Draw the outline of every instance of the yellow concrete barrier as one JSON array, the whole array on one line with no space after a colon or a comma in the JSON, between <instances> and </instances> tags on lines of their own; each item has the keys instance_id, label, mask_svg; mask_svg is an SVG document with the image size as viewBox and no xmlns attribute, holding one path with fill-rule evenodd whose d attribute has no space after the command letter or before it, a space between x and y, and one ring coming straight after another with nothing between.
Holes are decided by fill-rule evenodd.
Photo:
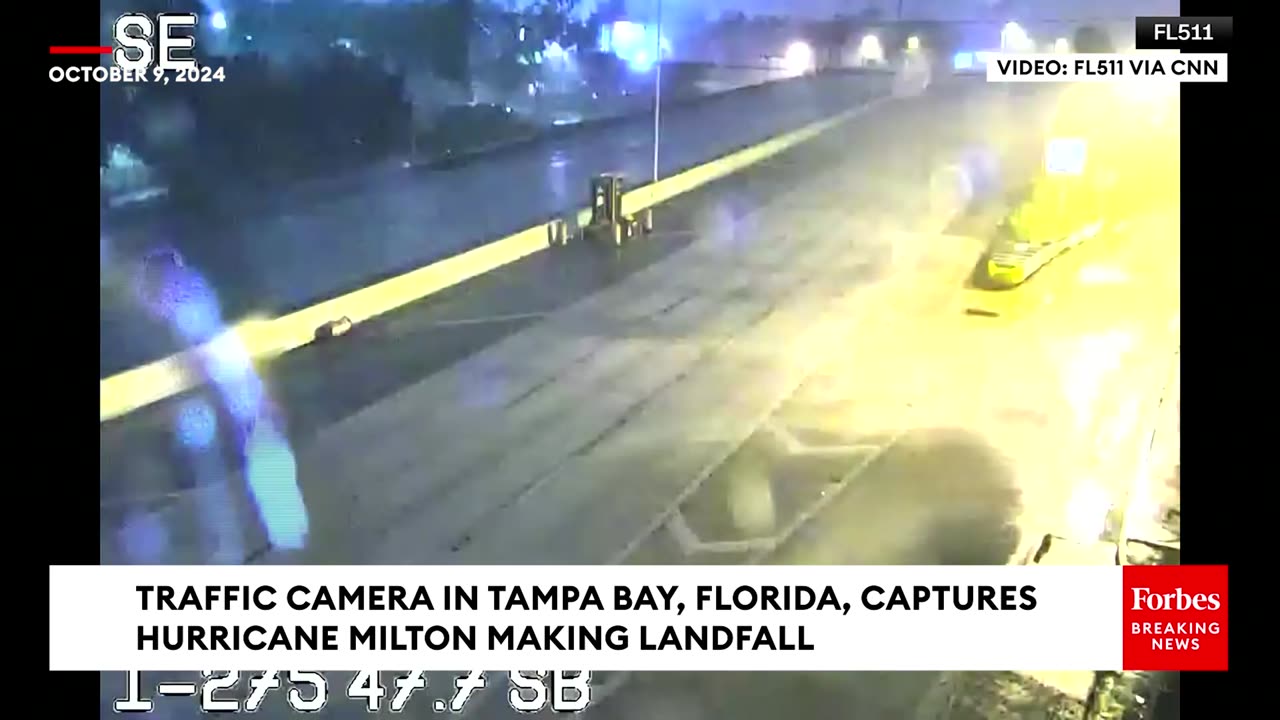
<instances>
[{"instance_id":1,"label":"yellow concrete barrier","mask_svg":"<svg viewBox=\"0 0 1280 720\"><path fill-rule=\"evenodd\" d=\"M356 324L397 309L550 247L549 241L550 221L389 279L274 319L257 318L243 322L227 331L236 334L250 357L257 361L268 360L312 342L321 326L344 318ZM623 213L634 214L767 159L859 115L888 98L880 98L828 118L737 151L624 194ZM105 422L200 386L204 381L197 358L209 346L185 351L118 374L100 381L100 422ZM576 211L580 225L589 217L589 208Z\"/></svg>"}]
</instances>

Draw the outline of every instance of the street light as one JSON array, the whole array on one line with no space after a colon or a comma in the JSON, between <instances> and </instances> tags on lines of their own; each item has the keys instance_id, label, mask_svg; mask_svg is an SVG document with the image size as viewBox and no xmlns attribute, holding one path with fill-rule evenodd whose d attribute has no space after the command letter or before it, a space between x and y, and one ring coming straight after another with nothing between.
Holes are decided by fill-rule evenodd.
<instances>
[{"instance_id":1,"label":"street light","mask_svg":"<svg viewBox=\"0 0 1280 720\"><path fill-rule=\"evenodd\" d=\"M877 36L868 34L862 38L859 48L859 56L863 62L881 62L884 58L884 52L882 44Z\"/></svg>"},{"instance_id":2,"label":"street light","mask_svg":"<svg viewBox=\"0 0 1280 720\"><path fill-rule=\"evenodd\" d=\"M807 72L814 67L814 50L809 44L802 41L796 41L789 45L784 55L783 62L786 70L791 73L799 75Z\"/></svg>"},{"instance_id":3,"label":"street light","mask_svg":"<svg viewBox=\"0 0 1280 720\"><path fill-rule=\"evenodd\" d=\"M655 184L659 179L660 111L662 86L661 82L662 76L662 0L656 0L656 14L654 48L655 65L655 94L653 136L652 180Z\"/></svg>"},{"instance_id":4,"label":"street light","mask_svg":"<svg viewBox=\"0 0 1280 720\"><path fill-rule=\"evenodd\" d=\"M920 38L915 35L911 35L907 40L907 50L911 52L919 51L920 46Z\"/></svg>"},{"instance_id":5,"label":"street light","mask_svg":"<svg viewBox=\"0 0 1280 720\"><path fill-rule=\"evenodd\" d=\"M1030 37L1026 30L1016 22L1009 22L1003 28L1001 32L1001 50L1007 50L1020 51L1025 50L1031 41Z\"/></svg>"},{"instance_id":6,"label":"street light","mask_svg":"<svg viewBox=\"0 0 1280 720\"><path fill-rule=\"evenodd\" d=\"M227 29L228 23L225 13L221 11L218 11L213 14L211 21L212 27L216 30L223 31Z\"/></svg>"}]
</instances>

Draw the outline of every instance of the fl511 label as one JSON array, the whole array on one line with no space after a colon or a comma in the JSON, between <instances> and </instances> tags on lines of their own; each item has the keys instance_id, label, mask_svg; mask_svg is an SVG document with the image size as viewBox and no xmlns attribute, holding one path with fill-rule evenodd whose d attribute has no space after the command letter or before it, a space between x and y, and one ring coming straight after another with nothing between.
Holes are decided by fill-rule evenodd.
<instances>
[{"instance_id":1,"label":"fl511 label","mask_svg":"<svg viewBox=\"0 0 1280 720\"><path fill-rule=\"evenodd\" d=\"M118 713L153 713L156 697L189 697L195 699L201 711L212 713L229 712L258 712L274 697L294 712L317 712L333 702L352 702L370 712L403 712L411 706L426 708L435 713L460 713L487 690L501 692L506 703L517 712L530 713L548 709L559 712L579 712L591 706L591 674L587 671L519 671L488 673L482 670L459 673L416 671L325 673L310 671L264 671L243 673L232 671L203 671L198 681L163 681L144 685L141 671L128 671L124 696L114 700L113 709Z\"/></svg>"},{"instance_id":2,"label":"fl511 label","mask_svg":"<svg viewBox=\"0 0 1280 720\"><path fill-rule=\"evenodd\" d=\"M1227 53L1231 49L1233 33L1233 18L1224 16L1208 17L1162 17L1143 16L1135 18L1135 37L1137 50L1176 50L1187 53Z\"/></svg>"}]
</instances>

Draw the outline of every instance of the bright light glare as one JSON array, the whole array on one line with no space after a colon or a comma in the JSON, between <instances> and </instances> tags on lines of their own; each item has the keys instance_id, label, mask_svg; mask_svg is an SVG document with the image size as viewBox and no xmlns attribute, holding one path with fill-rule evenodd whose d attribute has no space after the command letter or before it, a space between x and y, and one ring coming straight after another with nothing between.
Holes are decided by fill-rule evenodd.
<instances>
[{"instance_id":1,"label":"bright light glare","mask_svg":"<svg viewBox=\"0 0 1280 720\"><path fill-rule=\"evenodd\" d=\"M814 55L812 47L803 41L795 41L786 50L783 61L787 70L796 73L805 73L813 67Z\"/></svg>"},{"instance_id":2,"label":"bright light glare","mask_svg":"<svg viewBox=\"0 0 1280 720\"><path fill-rule=\"evenodd\" d=\"M959 52L954 56L953 63L954 70L968 70L973 68L975 64L975 58L973 53L969 52Z\"/></svg>"},{"instance_id":3,"label":"bright light glare","mask_svg":"<svg viewBox=\"0 0 1280 720\"><path fill-rule=\"evenodd\" d=\"M1031 43L1031 38L1025 29L1015 22L1008 22L1001 31L1001 44L1003 50L1023 51L1028 49Z\"/></svg>"},{"instance_id":4,"label":"bright light glare","mask_svg":"<svg viewBox=\"0 0 1280 720\"><path fill-rule=\"evenodd\" d=\"M213 28L219 31L226 30L228 25L226 16L224 12L218 11L213 14L211 22Z\"/></svg>"},{"instance_id":5,"label":"bright light glare","mask_svg":"<svg viewBox=\"0 0 1280 720\"><path fill-rule=\"evenodd\" d=\"M910 51L915 51L919 49L920 45L920 40L918 36L912 35L907 40L907 49Z\"/></svg>"},{"instance_id":6,"label":"bright light glare","mask_svg":"<svg viewBox=\"0 0 1280 720\"><path fill-rule=\"evenodd\" d=\"M1061 53L1068 53L1070 50L1070 42L1065 38L1058 38L1054 44L1054 52Z\"/></svg>"},{"instance_id":7,"label":"bright light glare","mask_svg":"<svg viewBox=\"0 0 1280 720\"><path fill-rule=\"evenodd\" d=\"M1107 524L1107 517L1112 508L1112 502L1105 490L1092 481L1084 481L1076 488L1068 502L1067 515L1068 533L1071 539L1081 541L1096 541L1104 536Z\"/></svg>"},{"instance_id":8,"label":"bright light glare","mask_svg":"<svg viewBox=\"0 0 1280 720\"><path fill-rule=\"evenodd\" d=\"M654 64L653 60L645 50L637 50L631 57L628 62L629 67L634 71L639 72L646 72L652 68Z\"/></svg>"},{"instance_id":9,"label":"bright light glare","mask_svg":"<svg viewBox=\"0 0 1280 720\"><path fill-rule=\"evenodd\" d=\"M611 53L626 62L632 71L642 73L651 70L659 58L670 54L670 42L664 37L659 38L656 30L644 25L627 21L618 21L601 28L600 44L601 51ZM659 52L655 53L655 47Z\"/></svg>"},{"instance_id":10,"label":"bright light glare","mask_svg":"<svg viewBox=\"0 0 1280 720\"><path fill-rule=\"evenodd\" d=\"M1176 82L1164 81L1157 79L1144 79L1143 81L1123 84L1118 86L1118 90L1129 100L1141 103L1158 104L1171 101L1178 93L1179 86Z\"/></svg>"},{"instance_id":11,"label":"bright light glare","mask_svg":"<svg viewBox=\"0 0 1280 720\"><path fill-rule=\"evenodd\" d=\"M1079 138L1051 138L1047 144L1045 161L1047 173L1054 175L1079 176L1083 174L1087 163L1088 147L1086 140Z\"/></svg>"},{"instance_id":12,"label":"bright light glare","mask_svg":"<svg viewBox=\"0 0 1280 720\"><path fill-rule=\"evenodd\" d=\"M1124 271L1116 267L1101 265L1090 265L1081 270L1079 276L1080 280L1083 284L1096 285L1103 285L1122 284L1128 281L1129 277Z\"/></svg>"},{"instance_id":13,"label":"bright light glare","mask_svg":"<svg viewBox=\"0 0 1280 720\"><path fill-rule=\"evenodd\" d=\"M884 57L884 52L883 47L878 37L874 35L867 35L863 37L859 47L859 55L865 61L876 62L883 61Z\"/></svg>"},{"instance_id":14,"label":"bright light glare","mask_svg":"<svg viewBox=\"0 0 1280 720\"><path fill-rule=\"evenodd\" d=\"M644 43L647 35L645 26L628 21L616 21L612 25L611 39L615 46L628 47Z\"/></svg>"}]
</instances>

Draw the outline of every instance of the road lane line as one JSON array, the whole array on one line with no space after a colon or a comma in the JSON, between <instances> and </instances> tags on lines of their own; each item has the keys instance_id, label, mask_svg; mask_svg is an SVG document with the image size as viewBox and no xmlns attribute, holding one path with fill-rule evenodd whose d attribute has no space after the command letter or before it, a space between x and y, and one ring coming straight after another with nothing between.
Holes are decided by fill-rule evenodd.
<instances>
[{"instance_id":1,"label":"road lane line","mask_svg":"<svg viewBox=\"0 0 1280 720\"><path fill-rule=\"evenodd\" d=\"M467 318L443 320L427 324L426 327L437 327L441 328L450 327L509 323L546 318L551 313L543 312L529 312L523 313L504 314Z\"/></svg>"}]
</instances>

